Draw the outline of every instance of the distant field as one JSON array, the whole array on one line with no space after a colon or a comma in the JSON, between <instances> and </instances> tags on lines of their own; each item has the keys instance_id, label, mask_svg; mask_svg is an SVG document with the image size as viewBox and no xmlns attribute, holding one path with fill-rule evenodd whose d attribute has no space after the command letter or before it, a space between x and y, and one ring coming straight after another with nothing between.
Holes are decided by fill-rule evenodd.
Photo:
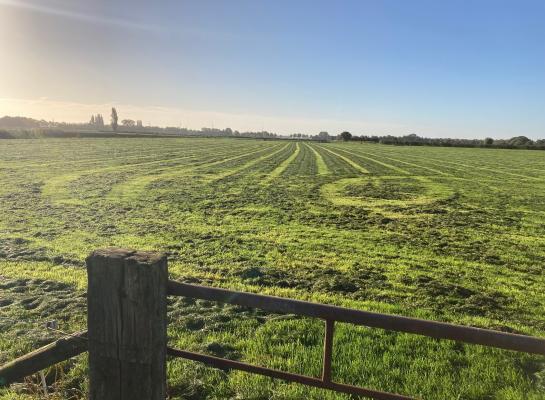
<instances>
[{"instance_id":1,"label":"distant field","mask_svg":"<svg viewBox=\"0 0 545 400\"><path fill-rule=\"evenodd\" d=\"M545 153L537 151L383 146L379 145L219 139L64 139L0 141L0 364L55 338L41 326L45 320L58 319L62 330L70 332L85 328L85 258L95 247L118 246L169 252L171 278L185 281L515 332L545 336ZM334 380L431 399L545 399L545 359L517 353L339 324L335 337ZM320 375L323 328L322 321L266 313L202 301L173 300L169 307L169 338L171 345L298 373ZM349 397L243 373L213 370L196 363L179 360L169 362L170 399L343 399ZM86 398L86 358L81 355L58 381L58 398ZM36 399L40 390L30 384L0 393L0 399Z\"/></svg>"}]
</instances>

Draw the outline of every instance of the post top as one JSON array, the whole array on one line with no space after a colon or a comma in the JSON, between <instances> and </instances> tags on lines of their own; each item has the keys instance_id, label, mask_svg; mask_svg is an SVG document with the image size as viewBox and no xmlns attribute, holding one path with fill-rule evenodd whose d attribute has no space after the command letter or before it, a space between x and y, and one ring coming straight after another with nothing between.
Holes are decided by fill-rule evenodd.
<instances>
[{"instance_id":1,"label":"post top","mask_svg":"<svg viewBox=\"0 0 545 400\"><path fill-rule=\"evenodd\" d=\"M159 261L165 258L167 256L165 254L160 252L144 251L139 251L132 249L121 248L113 247L109 247L111 248L106 248L94 250L89 256L88 259L95 258L109 258L131 260L135 261L138 263L154 263Z\"/></svg>"}]
</instances>

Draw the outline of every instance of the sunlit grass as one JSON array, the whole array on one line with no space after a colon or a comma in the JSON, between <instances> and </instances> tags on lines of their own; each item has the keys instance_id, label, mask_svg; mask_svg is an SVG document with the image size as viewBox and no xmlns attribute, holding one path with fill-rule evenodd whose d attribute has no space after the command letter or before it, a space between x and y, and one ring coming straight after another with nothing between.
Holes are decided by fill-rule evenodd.
<instances>
[{"instance_id":1,"label":"sunlit grass","mask_svg":"<svg viewBox=\"0 0 545 400\"><path fill-rule=\"evenodd\" d=\"M0 361L8 360L52 339L40 325L44 320L58 319L65 331L85 328L86 256L97 247L117 246L168 252L171 279L258 293L508 331L545 336L545 239L545 166L541 152L384 146L334 143L329 144L217 139L53 139L0 143L0 208L0 316L18 323L0 323ZM338 381L430 399L542 399L545 395L544 358L338 323L335 338L334 378ZM320 376L323 321L276 315L237 307L181 298L169 300L169 342L174 346L293 372ZM192 362L171 359L168 365L169 391L171 399L342 399L346 396L239 372L217 371ZM85 398L87 358L81 357L69 366L56 395L68 397L68 388L75 387L80 392L72 398ZM0 392L0 399L38 398L38 393L24 394L13 389Z\"/></svg>"}]
</instances>

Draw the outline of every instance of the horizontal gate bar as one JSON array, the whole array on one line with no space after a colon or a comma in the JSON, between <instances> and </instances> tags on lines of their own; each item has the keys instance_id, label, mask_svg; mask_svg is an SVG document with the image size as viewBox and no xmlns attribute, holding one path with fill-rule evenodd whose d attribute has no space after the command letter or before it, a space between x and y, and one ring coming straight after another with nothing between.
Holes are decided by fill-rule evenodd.
<instances>
[{"instance_id":1,"label":"horizontal gate bar","mask_svg":"<svg viewBox=\"0 0 545 400\"><path fill-rule=\"evenodd\" d=\"M327 381L312 377L285 372L240 362L197 353L167 347L167 355L204 363L213 367L223 369L233 369L266 376L315 387L358 396L363 396L374 399L381 400L414 400L414 398L396 394L390 393Z\"/></svg>"},{"instance_id":2,"label":"horizontal gate bar","mask_svg":"<svg viewBox=\"0 0 545 400\"><path fill-rule=\"evenodd\" d=\"M292 314L354 324L383 329L422 335L439 339L447 339L511 350L535 354L545 355L545 339L529 336L451 324L414 318L364 311L354 309L258 294L240 292L223 289L183 283L170 280L168 282L167 294L209 300L266 310L272 312Z\"/></svg>"}]
</instances>

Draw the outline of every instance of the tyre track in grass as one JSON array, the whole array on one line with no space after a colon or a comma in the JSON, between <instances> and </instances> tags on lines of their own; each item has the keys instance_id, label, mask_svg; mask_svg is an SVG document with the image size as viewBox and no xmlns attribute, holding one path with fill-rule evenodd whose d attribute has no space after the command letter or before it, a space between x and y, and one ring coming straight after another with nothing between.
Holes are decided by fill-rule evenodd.
<instances>
[{"instance_id":1,"label":"tyre track in grass","mask_svg":"<svg viewBox=\"0 0 545 400\"><path fill-rule=\"evenodd\" d=\"M292 143L287 143L280 151L271 157L264 160L260 163L255 165L254 169L250 172L247 173L243 176L248 177L256 178L260 183L281 163L291 155L292 151Z\"/></svg>"},{"instance_id":2,"label":"tyre track in grass","mask_svg":"<svg viewBox=\"0 0 545 400\"><path fill-rule=\"evenodd\" d=\"M451 193L451 189L434 181L427 176L421 176L404 169L381 161L373 158L364 156L347 150L336 148L340 152L365 159L396 172L402 174L400 177L388 175L381 176L379 175L368 175L369 179L383 179L398 178L402 177L406 178L413 179L425 188L434 188L434 190L428 190L431 196L431 200L427 198L422 204L428 201L433 201L435 197L439 198L446 193ZM361 179L367 179L365 178L349 178L347 179L342 179L322 186L321 193L326 196L331 195L331 191L339 185L348 182L360 182ZM400 206L404 204L404 201L395 201L385 200L384 204ZM359 200L348 200L344 197L342 202L353 205L358 204ZM376 205L380 203L375 200ZM394 212L389 215L396 215ZM418 204L420 203L414 202L412 204ZM366 205L366 202L361 203ZM437 189L439 186L441 190Z\"/></svg>"},{"instance_id":3,"label":"tyre track in grass","mask_svg":"<svg viewBox=\"0 0 545 400\"><path fill-rule=\"evenodd\" d=\"M122 160L136 160L136 162L127 162L120 164L107 164L108 161L112 161L112 156L108 159L96 159L95 161L87 160L91 164L106 164L105 166L91 169L84 162L80 163L76 160L71 160L60 165L65 168L73 168L78 167L78 169L73 172L74 174L78 173L85 174L104 171L129 168L135 166L141 166L167 163L184 159L196 156L201 152L210 147L203 144L201 145L190 149L186 148L181 148L176 151L171 151L165 154L156 153L152 154L148 153L144 153L140 155L132 155L119 157ZM118 156L113 156L115 162L117 157ZM216 150L214 147L212 150ZM88 167L85 169L82 167Z\"/></svg>"},{"instance_id":4,"label":"tyre track in grass","mask_svg":"<svg viewBox=\"0 0 545 400\"><path fill-rule=\"evenodd\" d=\"M456 175L456 173L448 173L444 172L442 176L449 178L453 182L464 180L472 180L467 177L468 172L475 180L478 176L478 180L482 182L487 182L487 187L492 188L495 190L502 190L503 184L498 184L498 178L490 174L483 171L476 171L472 168L463 168L459 166L448 166L451 170L458 171L465 175L466 177L461 177ZM438 164L443 160L436 159L432 159L426 158L426 161L433 160L438 162L428 162L432 165L443 166L448 162L443 162L443 164ZM422 158L414 155L404 154L405 157L410 157L411 159L422 160ZM424 165L419 167L433 171L434 169L425 167ZM405 162L401 160L397 160L400 162ZM394 160L393 158L387 157L384 158L389 158ZM439 169L435 171L440 172ZM409 164L413 164L414 163L410 163L406 162ZM419 164L414 164L416 166ZM460 165L462 164L456 163Z\"/></svg>"},{"instance_id":5,"label":"tyre track in grass","mask_svg":"<svg viewBox=\"0 0 545 400\"><path fill-rule=\"evenodd\" d=\"M478 169L484 171L488 171L492 173L490 176L496 180L500 179L503 180L501 176L503 174L518 178L521 178L526 180L544 182L545 180L542 178L529 175L519 174L507 171L507 170L499 166L495 166L494 168L484 167L479 166L472 164L468 164L449 162L444 162L446 163L462 165L470 170L474 169Z\"/></svg>"},{"instance_id":6,"label":"tyre track in grass","mask_svg":"<svg viewBox=\"0 0 545 400\"><path fill-rule=\"evenodd\" d=\"M413 206L420 206L433 203L433 202L444 199L453 194L453 189L446 185L434 181L425 176L403 175L398 176L392 175L386 175L382 176L372 175L353 178L344 178L322 185L320 189L320 193L322 197L337 206L344 206L361 207L383 215L394 218L399 218L412 217L403 213L403 209ZM360 185L368 183L378 184L394 180L409 180L423 189L423 193L417 194L412 198L396 199L375 198L369 197L363 198L346 193L345 189L351 185ZM389 210L388 207L394 207L398 210ZM419 214L413 217L419 218Z\"/></svg>"},{"instance_id":7,"label":"tyre track in grass","mask_svg":"<svg viewBox=\"0 0 545 400\"><path fill-rule=\"evenodd\" d=\"M370 173L367 169L356 163L352 160L327 148L323 146L318 146L322 149L330 153L339 158L348 164L353 168L359 172L366 175Z\"/></svg>"},{"instance_id":8,"label":"tyre track in grass","mask_svg":"<svg viewBox=\"0 0 545 400\"><path fill-rule=\"evenodd\" d=\"M514 177L528 179L534 181L545 181L542 178L510 172L506 170L499 165L494 165L494 168L465 162L465 163L453 161L448 161L443 159L431 158L426 154L425 159L428 161L435 161L434 165L440 165L445 166L446 164L458 166L458 168L454 167L448 167L461 171L469 171L474 173L477 170L485 171L494 173L485 175L496 180L499 179L495 176L499 173L503 173ZM422 160L424 156L403 154L407 157L419 160ZM467 157L467 153L463 155L470 160L475 160L474 162L488 163L490 161L486 159L481 161ZM389 154L393 154L391 150L388 150ZM455 155L460 155L460 152ZM476 148L471 150L477 150ZM510 169L516 169L515 167Z\"/></svg>"},{"instance_id":9,"label":"tyre track in grass","mask_svg":"<svg viewBox=\"0 0 545 400\"><path fill-rule=\"evenodd\" d=\"M477 179L481 182L486 183L486 187L497 192L505 192L505 178L500 180L497 174L501 171L495 171L491 168L479 169L472 168L465 166L466 164L450 162L451 163L458 166L446 165L449 162L438 159L431 159L426 156L425 159L429 164L448 168L452 171L457 171L445 176L453 182L461 180L473 180ZM519 182L533 185L545 182L545 180L536 179L522 180ZM404 157L421 161L425 157L412 154L403 153ZM399 154L388 149L386 154ZM494 171L495 174L488 173L484 171ZM459 165L465 165L464 169ZM507 179L513 179L515 178L507 177ZM463 178L458 175L460 175L466 176Z\"/></svg>"},{"instance_id":10,"label":"tyre track in grass","mask_svg":"<svg viewBox=\"0 0 545 400\"><path fill-rule=\"evenodd\" d=\"M431 165L436 166L440 166L445 167L446 162L443 162L443 160L433 159L426 157L426 161ZM466 172L470 169L452 166L448 166L448 168L453 170L456 171ZM405 154L402 156L409 158L417 160L422 160L422 157L415 155ZM450 174L448 175L450 176L454 176L456 175ZM487 173L486 177L491 177ZM481 172L480 175L484 175ZM388 154L393 154L389 152ZM423 165L422 168L424 168Z\"/></svg>"},{"instance_id":11,"label":"tyre track in grass","mask_svg":"<svg viewBox=\"0 0 545 400\"><path fill-rule=\"evenodd\" d=\"M317 168L317 175L325 175L330 174L330 172L328 167L323 158L313 146L307 143L305 143L305 147L306 146L311 149L311 150L314 154Z\"/></svg>"},{"instance_id":12,"label":"tyre track in grass","mask_svg":"<svg viewBox=\"0 0 545 400\"><path fill-rule=\"evenodd\" d=\"M372 153L367 152L363 152L363 154L371 155L372 156L377 157L381 157L386 159L404 164L415 167L423 169L428 170L437 174L443 175L446 176L452 176L452 174L439 170L421 165L401 160L387 156L383 155L379 155Z\"/></svg>"},{"instance_id":13,"label":"tyre track in grass","mask_svg":"<svg viewBox=\"0 0 545 400\"><path fill-rule=\"evenodd\" d=\"M314 147L317 153L321 156L327 167L330 172L331 176L339 177L344 176L349 176L360 173L359 171L354 169L351 165L343 160L337 156L323 149L320 145L316 144Z\"/></svg>"},{"instance_id":14,"label":"tyre track in grass","mask_svg":"<svg viewBox=\"0 0 545 400\"><path fill-rule=\"evenodd\" d=\"M316 171L315 160L314 156L308 147L302 142L300 142L300 151L297 157L289 165L283 173L283 176L316 176Z\"/></svg>"},{"instance_id":15,"label":"tyre track in grass","mask_svg":"<svg viewBox=\"0 0 545 400\"><path fill-rule=\"evenodd\" d=\"M432 158L427 159L435 161L445 164L453 165L457 165L463 167L463 168L459 170L466 171L474 171L475 169L483 171L492 172L493 174L488 176L497 180L499 178L495 176L499 174L504 174L519 178L527 179L530 180L543 181L543 179L536 177L520 174L509 172L503 169L497 168L492 168L480 166L476 165L450 161L443 160Z\"/></svg>"},{"instance_id":16,"label":"tyre track in grass","mask_svg":"<svg viewBox=\"0 0 545 400\"><path fill-rule=\"evenodd\" d=\"M277 177L281 175L286 169L297 157L299 155L300 149L299 143L295 143L295 151L286 159L281 163L270 173L268 175L262 182L262 184L267 184L272 180Z\"/></svg>"},{"instance_id":17,"label":"tyre track in grass","mask_svg":"<svg viewBox=\"0 0 545 400\"><path fill-rule=\"evenodd\" d=\"M261 149L230 157L210 162L208 162L172 171L176 167L163 169L164 172L157 174L140 176L125 182L122 184L112 188L107 197L108 201L117 202L125 200L132 200L138 198L148 185L159 180L172 179L178 177L184 176L191 172L195 171L201 168L211 167L249 156L253 154L269 150L269 148L265 149L261 148Z\"/></svg>"},{"instance_id":18,"label":"tyre track in grass","mask_svg":"<svg viewBox=\"0 0 545 400\"><path fill-rule=\"evenodd\" d=\"M207 183L212 183L236 174L249 168L274 156L283 151L289 146L289 144L283 145L285 146L280 145L276 145L270 148L269 150L279 149L274 151L273 152L259 157L253 160L233 169L218 174L212 177L211 176ZM282 146L280 149L277 148Z\"/></svg>"},{"instance_id":19,"label":"tyre track in grass","mask_svg":"<svg viewBox=\"0 0 545 400\"><path fill-rule=\"evenodd\" d=\"M67 167L83 167L88 165L104 163L118 158L123 161L131 159L145 159L161 157L165 155L159 153L165 146L149 148L143 151L143 149L135 150L120 151L103 156L92 158L81 158L82 156L86 156L89 154L93 154L93 152L79 153L77 154L78 158L66 159L61 161L51 162L38 161L24 165L16 161L6 161L0 162L0 166L16 169L40 168L56 166ZM176 155L188 150L188 148L181 147L174 150L170 149L169 155ZM42 149L42 151L47 152L47 149ZM199 147L206 147L203 145Z\"/></svg>"},{"instance_id":20,"label":"tyre track in grass","mask_svg":"<svg viewBox=\"0 0 545 400\"><path fill-rule=\"evenodd\" d=\"M197 151L184 156L166 159L140 162L136 163L108 166L87 170L83 170L55 176L46 180L41 192L42 196L52 199L54 203L58 204L65 203L75 204L79 202L77 199L72 199L67 187L70 183L89 175L111 172L122 172L137 167L168 163L183 160L197 156ZM176 164L170 168L173 168L181 164ZM206 147L195 149L196 150L202 150Z\"/></svg>"},{"instance_id":21,"label":"tyre track in grass","mask_svg":"<svg viewBox=\"0 0 545 400\"><path fill-rule=\"evenodd\" d=\"M360 154L349 151L344 149L336 148L336 150L349 154L353 156L365 159L384 167L388 169L390 169L398 173L401 173L407 175L416 175L411 172L395 166L381 161L373 158L364 156Z\"/></svg>"}]
</instances>

